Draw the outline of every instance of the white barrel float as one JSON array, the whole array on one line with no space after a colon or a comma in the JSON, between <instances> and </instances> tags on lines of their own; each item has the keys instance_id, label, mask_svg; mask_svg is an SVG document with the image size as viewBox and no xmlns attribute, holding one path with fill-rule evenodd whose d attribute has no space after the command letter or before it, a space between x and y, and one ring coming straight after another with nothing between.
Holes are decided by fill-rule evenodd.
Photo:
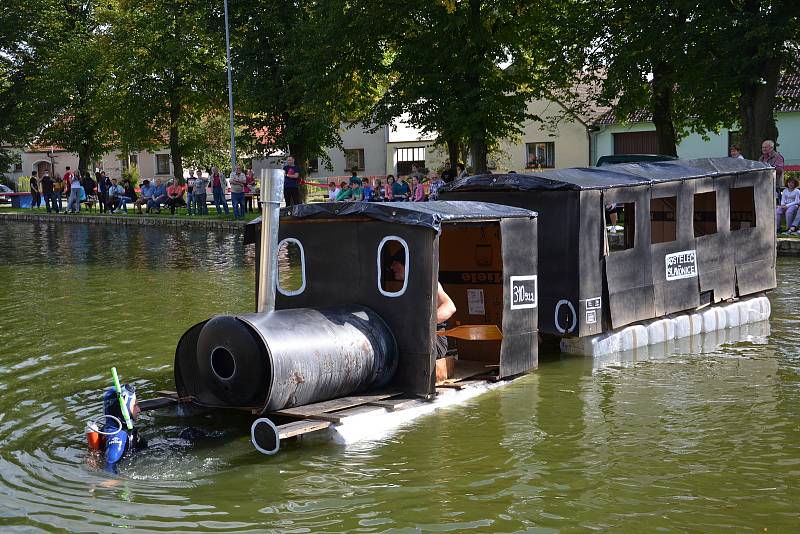
<instances>
[{"instance_id":1,"label":"white barrel float","mask_svg":"<svg viewBox=\"0 0 800 534\"><path fill-rule=\"evenodd\" d=\"M392 332L380 316L365 306L347 305L329 308L300 308L233 316L218 316L191 328L181 339L176 350L175 379L179 397L192 397L197 404L216 407L247 407L263 413L318 402L384 386L390 381L397 366L397 348Z\"/></svg>"},{"instance_id":2,"label":"white barrel float","mask_svg":"<svg viewBox=\"0 0 800 534\"><path fill-rule=\"evenodd\" d=\"M754 296L731 303L718 304L699 311L692 311L624 327L617 330L596 335L579 338L563 338L560 343L561 351L565 353L595 356L617 352L632 350L648 345L704 334L714 333L727 328L732 328L767 320L771 312L770 302L766 296Z\"/></svg>"}]
</instances>

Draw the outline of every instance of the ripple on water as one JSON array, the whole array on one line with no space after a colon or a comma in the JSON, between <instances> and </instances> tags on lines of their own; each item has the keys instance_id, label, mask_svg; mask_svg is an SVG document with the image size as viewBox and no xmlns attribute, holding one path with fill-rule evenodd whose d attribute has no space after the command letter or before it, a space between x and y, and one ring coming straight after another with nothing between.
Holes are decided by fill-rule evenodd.
<instances>
[{"instance_id":1,"label":"ripple on water","mask_svg":"<svg viewBox=\"0 0 800 534\"><path fill-rule=\"evenodd\" d=\"M253 255L230 233L156 229L0 224L0 242L12 244L0 257L0 391L0 530L108 531L118 527L141 532L385 531L566 532L589 530L630 532L671 531L792 531L798 522L800 459L800 354L797 347L800 272L794 261L779 260L780 287L770 295L774 313L769 332L725 333L706 342L677 344L659 352L613 355L606 359L564 358L544 353L539 371L469 402L416 421L384 439L345 447L309 440L288 444L275 459L257 455L248 442L248 415L182 417L171 412L144 414L140 425L152 446L144 453L124 461L117 476L92 466L83 439L85 421L101 412L101 397L112 365L146 397L161 389L173 389L171 373L175 342L189 326L212 315L252 309ZM210 429L208 438L190 443L177 437L186 425ZM109 243L122 241L129 246L109 248Z\"/></svg>"}]
</instances>

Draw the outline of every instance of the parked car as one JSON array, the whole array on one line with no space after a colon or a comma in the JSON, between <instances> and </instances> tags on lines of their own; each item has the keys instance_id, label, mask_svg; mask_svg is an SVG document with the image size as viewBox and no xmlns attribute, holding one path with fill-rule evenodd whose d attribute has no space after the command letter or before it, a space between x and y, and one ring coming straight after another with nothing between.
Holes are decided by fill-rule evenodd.
<instances>
[{"instance_id":1,"label":"parked car","mask_svg":"<svg viewBox=\"0 0 800 534\"><path fill-rule=\"evenodd\" d=\"M6 185L0 184L0 204L11 204L11 197L6 195L9 193L13 193L13 190Z\"/></svg>"},{"instance_id":2,"label":"parked car","mask_svg":"<svg viewBox=\"0 0 800 534\"><path fill-rule=\"evenodd\" d=\"M599 167L604 165L624 163L647 162L669 161L678 159L677 157L668 155L648 154L616 154L601 156L597 161L596 166Z\"/></svg>"}]
</instances>

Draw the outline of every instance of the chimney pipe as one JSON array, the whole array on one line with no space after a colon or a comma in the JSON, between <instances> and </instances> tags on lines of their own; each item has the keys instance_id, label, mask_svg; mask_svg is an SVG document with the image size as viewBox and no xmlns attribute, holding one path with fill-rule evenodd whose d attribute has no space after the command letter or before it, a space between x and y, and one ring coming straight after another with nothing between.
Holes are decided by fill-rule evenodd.
<instances>
[{"instance_id":1,"label":"chimney pipe","mask_svg":"<svg viewBox=\"0 0 800 534\"><path fill-rule=\"evenodd\" d=\"M262 176L261 193L262 204L261 249L257 311L261 313L274 312L277 276L277 256L279 219L280 215L279 211L283 189L284 179L284 172L280 169L266 169Z\"/></svg>"}]
</instances>

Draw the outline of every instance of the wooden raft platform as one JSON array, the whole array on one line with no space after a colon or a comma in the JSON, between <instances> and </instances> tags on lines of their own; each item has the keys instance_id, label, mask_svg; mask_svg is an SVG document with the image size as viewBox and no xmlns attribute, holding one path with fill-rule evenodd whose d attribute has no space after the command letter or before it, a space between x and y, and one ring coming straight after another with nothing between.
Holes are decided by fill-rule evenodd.
<instances>
[{"instance_id":1,"label":"wooden raft platform","mask_svg":"<svg viewBox=\"0 0 800 534\"><path fill-rule=\"evenodd\" d=\"M408 409L426 404L430 401L421 398L404 396L400 391L391 390L364 393L271 412L264 414L271 419L286 420L290 421L276 426L281 440L296 437L326 429L348 417L371 412L382 409L391 412ZM453 369L447 373L447 378L436 382L437 393L443 393L448 390L460 390L470 385L487 381L498 381L497 376L491 373L497 366L487 365L482 362L463 361L457 361ZM180 398L175 391L157 391L159 397L139 401L140 410L146 411L170 407L180 404L192 404L194 399L190 398ZM258 412L250 408L240 408L256 414Z\"/></svg>"}]
</instances>

